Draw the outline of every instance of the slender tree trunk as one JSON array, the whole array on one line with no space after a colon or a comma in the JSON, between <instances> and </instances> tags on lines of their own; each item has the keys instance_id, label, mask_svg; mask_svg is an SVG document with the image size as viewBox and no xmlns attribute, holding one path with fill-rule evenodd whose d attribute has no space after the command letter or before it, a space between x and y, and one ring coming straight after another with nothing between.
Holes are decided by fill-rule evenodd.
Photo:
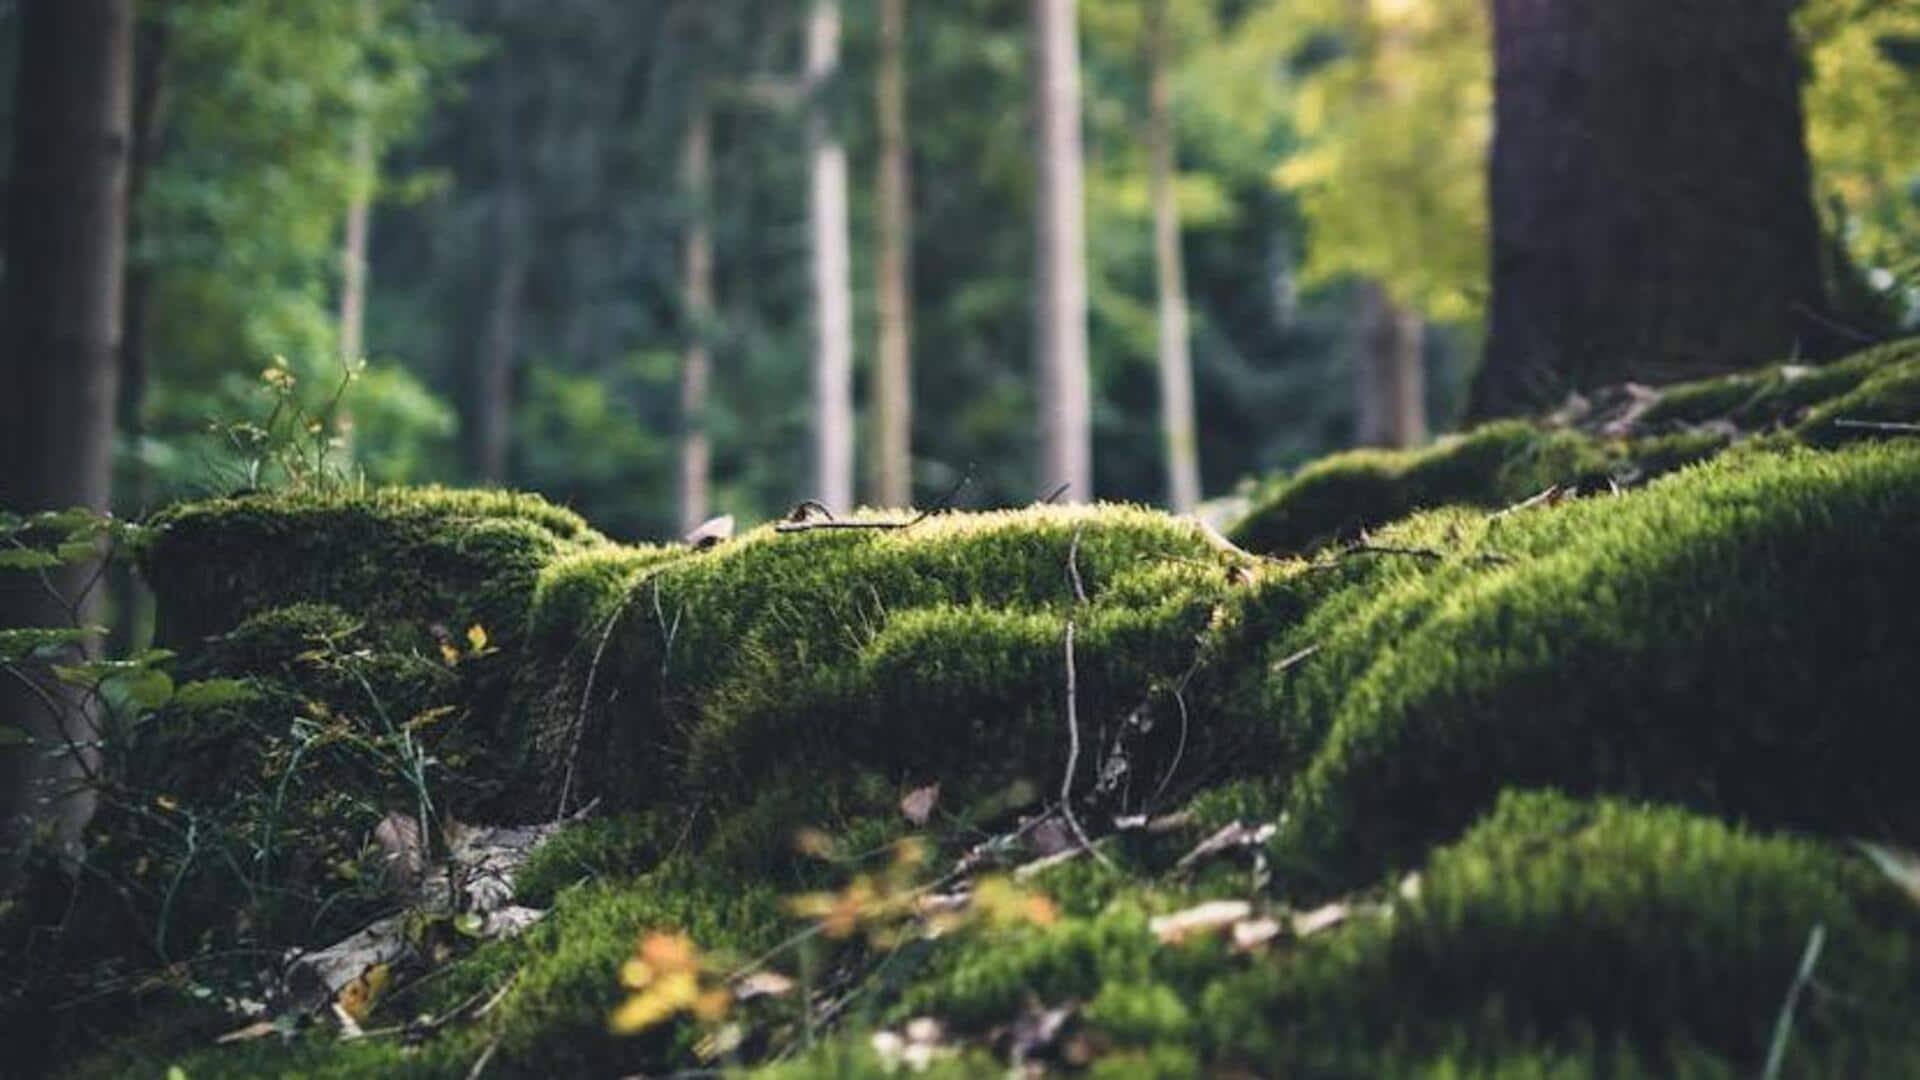
<instances>
[{"instance_id":1,"label":"slender tree trunk","mask_svg":"<svg viewBox=\"0 0 1920 1080\"><path fill-rule=\"evenodd\" d=\"M840 71L841 15L838 0L814 0L808 22L806 68L809 105L808 128L811 198L811 238L814 338L812 384L813 426L813 497L832 508L845 509L853 504L853 343L847 161L828 99Z\"/></svg>"},{"instance_id":2,"label":"slender tree trunk","mask_svg":"<svg viewBox=\"0 0 1920 1080\"><path fill-rule=\"evenodd\" d=\"M1088 351L1083 152L1076 0L1034 0L1037 189L1036 193L1035 356L1038 372L1038 419L1041 446L1040 481L1046 489L1067 485L1066 499L1078 501L1092 498L1091 394Z\"/></svg>"},{"instance_id":3,"label":"slender tree trunk","mask_svg":"<svg viewBox=\"0 0 1920 1080\"><path fill-rule=\"evenodd\" d=\"M875 497L880 505L905 506L912 502L911 447L911 371L912 323L911 256L912 220L905 66L906 0L881 0L881 58L877 92L880 135L880 160L878 168L878 348L873 399L876 412Z\"/></svg>"},{"instance_id":4,"label":"slender tree trunk","mask_svg":"<svg viewBox=\"0 0 1920 1080\"><path fill-rule=\"evenodd\" d=\"M687 337L680 376L680 410L678 508L681 533L690 533L710 516L709 496L710 446L705 420L710 369L709 345L713 318L713 258L711 228L711 113L704 102L696 105L689 120L683 148L682 183L688 210L682 254L682 285Z\"/></svg>"},{"instance_id":5,"label":"slender tree trunk","mask_svg":"<svg viewBox=\"0 0 1920 1080\"><path fill-rule=\"evenodd\" d=\"M342 256L342 282L338 320L339 350L343 361L352 363L364 358L365 311L368 283L371 210L376 167L370 103L362 99L355 123L351 152L354 187L346 215ZM376 14L371 0L361 0L362 31L370 37L376 32Z\"/></svg>"},{"instance_id":6,"label":"slender tree trunk","mask_svg":"<svg viewBox=\"0 0 1920 1080\"><path fill-rule=\"evenodd\" d=\"M492 268L491 294L478 349L479 372L473 392L471 449L473 473L484 483L499 485L507 481L511 445L515 359L519 346L520 320L529 268L526 197L523 188L521 138L516 122L517 97L513 89L513 76L504 57L496 86L495 121L502 180L493 213L497 253Z\"/></svg>"},{"instance_id":7,"label":"slender tree trunk","mask_svg":"<svg viewBox=\"0 0 1920 1080\"><path fill-rule=\"evenodd\" d=\"M1493 296L1487 353L1472 395L1479 416L1528 409L1580 388L1626 380L1663 381L1700 376L1825 347L1818 224L1813 212L1790 18L1793 0L1495 0L1496 123L1490 182L1493 229Z\"/></svg>"},{"instance_id":8,"label":"slender tree trunk","mask_svg":"<svg viewBox=\"0 0 1920 1080\"><path fill-rule=\"evenodd\" d=\"M1424 322L1418 312L1397 304L1379 284L1369 281L1360 286L1354 366L1357 444L1405 449L1426 442L1424 367Z\"/></svg>"},{"instance_id":9,"label":"slender tree trunk","mask_svg":"<svg viewBox=\"0 0 1920 1080\"><path fill-rule=\"evenodd\" d=\"M1191 364L1189 317L1181 239L1181 225L1177 191L1176 141L1171 98L1171 48L1167 0L1151 0L1148 11L1149 147L1152 163L1152 198L1154 214L1159 343L1158 352L1163 436L1168 474L1168 499L1175 512L1190 512L1200 500L1201 490Z\"/></svg>"},{"instance_id":10,"label":"slender tree trunk","mask_svg":"<svg viewBox=\"0 0 1920 1080\"><path fill-rule=\"evenodd\" d=\"M0 337L0 381L6 388L0 418L0 506L17 512L79 506L106 511L111 495L111 459L121 341L131 114L133 7L131 0L30 0L22 11L11 189L9 193L4 337ZM32 819L50 820L63 846L76 840L91 811L92 798L62 794L83 768L80 761L43 752L67 739L86 740L93 724L74 700L58 715L11 679L0 676L0 723L23 728L41 742L40 753L0 752L0 796L5 816L0 838L12 853ZM64 626L72 614L35 582L12 575L0 583L0 626ZM50 575L56 590L78 603L81 623L97 622L99 606L94 566L77 566ZM17 862L9 857L0 879L10 878Z\"/></svg>"}]
</instances>

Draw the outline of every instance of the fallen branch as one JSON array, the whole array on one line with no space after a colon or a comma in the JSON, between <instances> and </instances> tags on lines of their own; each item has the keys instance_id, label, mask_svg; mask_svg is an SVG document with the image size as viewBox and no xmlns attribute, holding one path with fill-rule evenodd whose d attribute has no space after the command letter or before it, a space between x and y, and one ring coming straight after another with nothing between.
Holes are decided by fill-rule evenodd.
<instances>
[{"instance_id":1,"label":"fallen branch","mask_svg":"<svg viewBox=\"0 0 1920 1080\"><path fill-rule=\"evenodd\" d=\"M1833 425L1840 428L1904 434L1920 434L1920 423L1911 423L1842 419L1836 419Z\"/></svg>"},{"instance_id":2,"label":"fallen branch","mask_svg":"<svg viewBox=\"0 0 1920 1080\"><path fill-rule=\"evenodd\" d=\"M826 530L869 530L886 531L910 529L934 515L947 512L961 491L971 482L972 474L968 470L942 498L910 519L903 521L873 520L836 520L823 504L810 500L797 505L787 520L775 525L776 533L797 533ZM806 516L809 510L816 510L825 516L823 520L814 520Z\"/></svg>"}]
</instances>

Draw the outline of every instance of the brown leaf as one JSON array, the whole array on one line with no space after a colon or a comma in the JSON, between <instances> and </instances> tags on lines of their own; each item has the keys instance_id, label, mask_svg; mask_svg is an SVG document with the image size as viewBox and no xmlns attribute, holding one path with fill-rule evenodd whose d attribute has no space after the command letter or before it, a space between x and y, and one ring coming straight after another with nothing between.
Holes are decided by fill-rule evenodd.
<instances>
[{"instance_id":1,"label":"brown leaf","mask_svg":"<svg viewBox=\"0 0 1920 1080\"><path fill-rule=\"evenodd\" d=\"M938 802L941 789L939 782L935 782L908 792L900 801L899 806L901 812L908 822L916 826L926 826Z\"/></svg>"},{"instance_id":2,"label":"brown leaf","mask_svg":"<svg viewBox=\"0 0 1920 1080\"><path fill-rule=\"evenodd\" d=\"M794 989L793 980L776 972L768 971L757 971L744 976L733 983L733 994L736 1000L743 1002L763 997L784 997Z\"/></svg>"},{"instance_id":3,"label":"brown leaf","mask_svg":"<svg viewBox=\"0 0 1920 1080\"><path fill-rule=\"evenodd\" d=\"M1248 902L1233 900L1217 900L1202 903L1175 913L1150 919L1149 928L1162 944L1177 944L1194 935L1213 932L1233 925L1252 916L1252 907Z\"/></svg>"}]
</instances>

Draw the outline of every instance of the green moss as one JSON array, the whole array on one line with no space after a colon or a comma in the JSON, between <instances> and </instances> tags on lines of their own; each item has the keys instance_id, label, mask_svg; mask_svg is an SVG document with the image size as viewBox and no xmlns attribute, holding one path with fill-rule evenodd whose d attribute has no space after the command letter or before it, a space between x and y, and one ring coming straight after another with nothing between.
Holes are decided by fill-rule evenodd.
<instances>
[{"instance_id":1,"label":"green moss","mask_svg":"<svg viewBox=\"0 0 1920 1080\"><path fill-rule=\"evenodd\" d=\"M1458 828L1513 783L1655 795L1763 820L1837 829L1920 824L1920 802L1899 763L1920 749L1901 717L1914 694L1920 582L1906 555L1920 543L1920 448L1877 446L1836 454L1747 455L1690 470L1622 499L1600 498L1496 523L1432 519L1423 528L1464 532L1457 557L1441 562L1400 560L1364 589L1344 592L1317 611L1291 640L1319 642L1321 649L1277 694L1273 707L1308 763L1288 791L1284 854L1331 868L1346 881L1413 858L1424 846ZM1475 551L1498 551L1503 561L1476 559Z\"/></svg>"},{"instance_id":2,"label":"green moss","mask_svg":"<svg viewBox=\"0 0 1920 1080\"><path fill-rule=\"evenodd\" d=\"M295 602L329 603L378 622L440 623L459 630L478 622L498 638L511 640L524 630L536 576L557 554L606 543L575 516L532 496L430 490L379 490L361 495L263 494L184 505L157 517L155 536L141 556L143 571L158 596L163 641L188 646L260 612Z\"/></svg>"},{"instance_id":3,"label":"green moss","mask_svg":"<svg viewBox=\"0 0 1920 1080\"><path fill-rule=\"evenodd\" d=\"M662 760L685 764L672 790L694 793L764 785L770 777L806 777L806 788L826 792L832 776L876 775L895 785L940 778L958 799L976 798L1023 777L1052 784L1065 763L1065 627L1075 625L1076 706L1089 731L1118 724L1162 682L1192 665L1198 638L1232 588L1227 568L1240 560L1215 548L1194 524L1129 507L1063 508L937 518L902 531L756 532L719 548L650 569L618 612L597 691L628 703L612 723L603 767L617 776L657 772ZM594 786L615 799L658 797L665 793L603 781ZM1081 759L1090 788L1095 764L1090 752ZM1088 602L1078 603L1073 576L1076 569Z\"/></svg>"},{"instance_id":4,"label":"green moss","mask_svg":"<svg viewBox=\"0 0 1920 1080\"><path fill-rule=\"evenodd\" d=\"M1417 451L1361 450L1326 458L1258 497L1247 517L1234 528L1232 539L1251 550L1266 552L1304 552L1424 509L1458 502L1493 508L1508 505L1554 485L1571 486L1602 480L1619 465L1618 455L1574 432L1542 430L1522 421L1507 421L1483 426L1463 436Z\"/></svg>"},{"instance_id":5,"label":"green moss","mask_svg":"<svg viewBox=\"0 0 1920 1080\"><path fill-rule=\"evenodd\" d=\"M1856 440L1888 437L1888 429L1848 427L1847 422L1920 425L1920 345L1916 345L1909 360L1882 368L1848 393L1824 402L1811 409L1794 431L1800 438L1812 445L1833 446Z\"/></svg>"},{"instance_id":6,"label":"green moss","mask_svg":"<svg viewBox=\"0 0 1920 1080\"><path fill-rule=\"evenodd\" d=\"M1664 388L1659 399L1640 419L1641 426L1656 430L1725 421L1752 432L1798 421L1802 411L1848 394L1877 373L1896 367L1909 367L1920 358L1920 339L1908 339L1861 352L1838 362L1819 367L1788 365Z\"/></svg>"},{"instance_id":7,"label":"green moss","mask_svg":"<svg viewBox=\"0 0 1920 1080\"><path fill-rule=\"evenodd\" d=\"M1775 1018L1814 927L1825 928L1822 980L1849 987L1871 1006L1826 1000L1796 1017L1793 1065L1811 1075L1860 1075L1869 1062L1914 1061L1920 1045L1897 1017L1919 990L1912 961L1913 908L1862 861L1797 840L1760 837L1675 810L1638 808L1618 802L1578 803L1551 795L1514 795L1461 841L1443 849L1423 868L1417 902L1401 903L1391 919L1363 921L1310 944L1283 964L1259 964L1208 987L1200 1004L1217 1053L1230 1059L1289 1064L1297 1071L1343 1073L1362 1062L1450 1060L1468 1072L1520 1050L1568 1054L1586 1070L1668 1074L1683 1066L1718 1064L1717 1073L1753 1075L1763 1060Z\"/></svg>"}]
</instances>

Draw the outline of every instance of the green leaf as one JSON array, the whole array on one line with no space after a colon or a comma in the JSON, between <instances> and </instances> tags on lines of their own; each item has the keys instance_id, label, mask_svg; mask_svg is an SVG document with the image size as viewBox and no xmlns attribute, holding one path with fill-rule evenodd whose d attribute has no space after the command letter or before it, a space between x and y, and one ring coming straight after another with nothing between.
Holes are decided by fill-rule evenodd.
<instances>
[{"instance_id":1,"label":"green leaf","mask_svg":"<svg viewBox=\"0 0 1920 1080\"><path fill-rule=\"evenodd\" d=\"M64 563L75 563L84 562L98 556L99 550L97 543L89 538L80 540L71 540L61 543L56 550L58 558Z\"/></svg>"},{"instance_id":2,"label":"green leaf","mask_svg":"<svg viewBox=\"0 0 1920 1080\"><path fill-rule=\"evenodd\" d=\"M0 569L27 570L41 570L60 566L64 563L61 557L53 553L31 548L15 547L0 550Z\"/></svg>"},{"instance_id":3,"label":"green leaf","mask_svg":"<svg viewBox=\"0 0 1920 1080\"><path fill-rule=\"evenodd\" d=\"M175 707L190 711L205 710L246 703L257 698L258 693L251 685L239 679L217 678L181 684L174 692L172 703Z\"/></svg>"},{"instance_id":4,"label":"green leaf","mask_svg":"<svg viewBox=\"0 0 1920 1080\"><path fill-rule=\"evenodd\" d=\"M85 627L81 628L34 628L0 629L0 663L12 663L31 658L43 650L67 647L82 644L88 639L106 633L103 627Z\"/></svg>"},{"instance_id":5,"label":"green leaf","mask_svg":"<svg viewBox=\"0 0 1920 1080\"><path fill-rule=\"evenodd\" d=\"M119 707L128 707L141 711L151 711L165 706L174 696L175 686L171 676L160 670L145 669L116 675L103 687L109 702Z\"/></svg>"}]
</instances>

